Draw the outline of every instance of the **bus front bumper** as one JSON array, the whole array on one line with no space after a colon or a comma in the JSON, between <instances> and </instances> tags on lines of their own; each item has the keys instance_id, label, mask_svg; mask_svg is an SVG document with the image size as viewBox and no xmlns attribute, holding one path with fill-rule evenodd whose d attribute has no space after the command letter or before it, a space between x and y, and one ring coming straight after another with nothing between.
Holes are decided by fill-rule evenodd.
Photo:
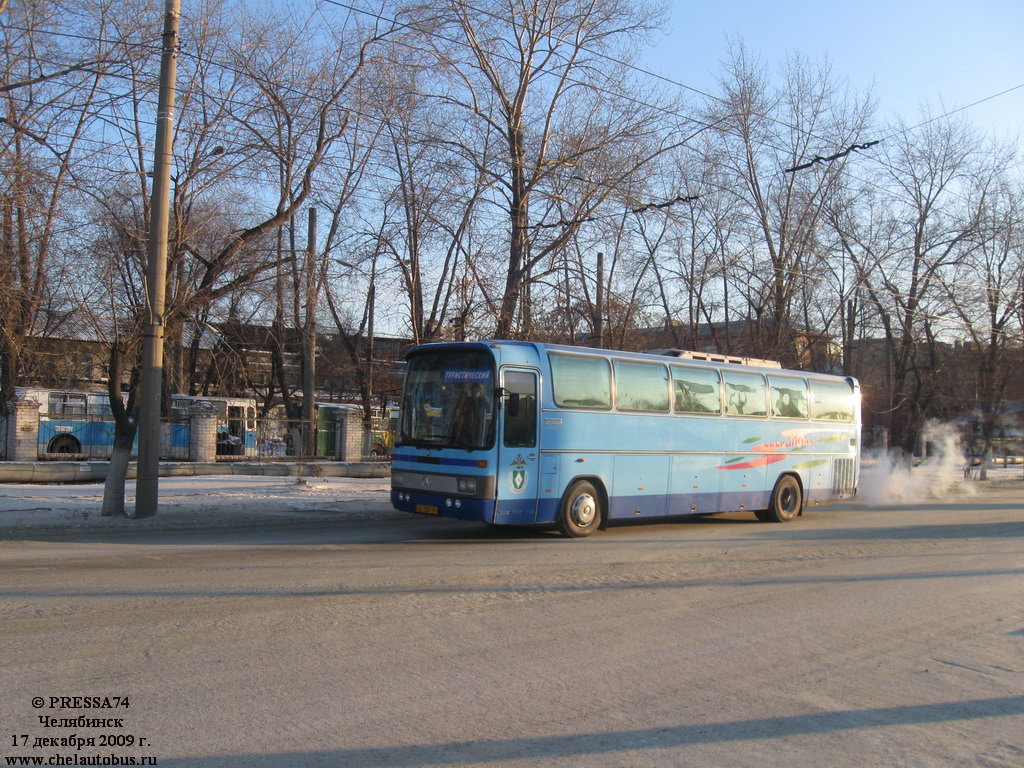
<instances>
[{"instance_id":1,"label":"bus front bumper","mask_svg":"<svg viewBox=\"0 0 1024 768\"><path fill-rule=\"evenodd\" d=\"M478 499L417 492L398 489L391 489L391 503L399 511L492 523L494 519L495 500L491 499Z\"/></svg>"}]
</instances>

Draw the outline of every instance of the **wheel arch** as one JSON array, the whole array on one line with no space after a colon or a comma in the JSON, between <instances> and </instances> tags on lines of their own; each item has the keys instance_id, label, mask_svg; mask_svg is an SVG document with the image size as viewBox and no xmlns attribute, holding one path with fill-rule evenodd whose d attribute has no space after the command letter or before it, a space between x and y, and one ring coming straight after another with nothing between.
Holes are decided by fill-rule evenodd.
<instances>
[{"instance_id":1,"label":"wheel arch","mask_svg":"<svg viewBox=\"0 0 1024 768\"><path fill-rule=\"evenodd\" d=\"M46 452L52 454L57 453L80 454L83 452L81 440L74 434L65 432L61 432L54 435L47 444ZM60 450L65 446L71 448L71 450Z\"/></svg>"}]
</instances>

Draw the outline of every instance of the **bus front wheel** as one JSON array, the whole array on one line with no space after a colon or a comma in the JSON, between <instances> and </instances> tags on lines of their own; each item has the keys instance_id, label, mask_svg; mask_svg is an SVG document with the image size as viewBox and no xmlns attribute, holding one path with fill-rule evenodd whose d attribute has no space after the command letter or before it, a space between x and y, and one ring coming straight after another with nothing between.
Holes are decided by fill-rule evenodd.
<instances>
[{"instance_id":1,"label":"bus front wheel","mask_svg":"<svg viewBox=\"0 0 1024 768\"><path fill-rule=\"evenodd\" d=\"M802 508L802 493L800 485L796 478L791 475L783 475L778 480L772 493L769 508L758 513L757 518L766 522L786 522L791 520L799 514Z\"/></svg>"},{"instance_id":2,"label":"bus front wheel","mask_svg":"<svg viewBox=\"0 0 1024 768\"><path fill-rule=\"evenodd\" d=\"M563 500L558 520L559 531L565 536L575 538L589 536L601 525L602 520L601 497L599 493L590 482L581 480L573 484L565 496Z\"/></svg>"}]
</instances>

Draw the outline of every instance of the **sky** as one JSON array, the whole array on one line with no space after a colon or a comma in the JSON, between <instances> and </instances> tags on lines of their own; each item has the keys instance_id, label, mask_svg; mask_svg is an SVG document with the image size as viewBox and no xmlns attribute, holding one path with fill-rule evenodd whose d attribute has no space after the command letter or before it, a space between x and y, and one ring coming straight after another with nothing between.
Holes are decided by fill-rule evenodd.
<instances>
[{"instance_id":1,"label":"sky","mask_svg":"<svg viewBox=\"0 0 1024 768\"><path fill-rule=\"evenodd\" d=\"M719 65L727 56L730 39L740 39L775 72L788 53L799 52L814 61L829 57L835 77L846 79L854 89L873 88L879 101L878 116L883 122L900 115L909 126L920 122L921 105L928 104L937 115L1024 84L1024 0L929 0L862 0L842 3L831 0L777 0L770 2L747 0L713 0L701 3L669 0L670 18L663 33L652 37L653 49L645 56L646 66L656 73L686 85L714 92ZM978 129L1018 141L1024 121L1024 86L964 111Z\"/></svg>"}]
</instances>

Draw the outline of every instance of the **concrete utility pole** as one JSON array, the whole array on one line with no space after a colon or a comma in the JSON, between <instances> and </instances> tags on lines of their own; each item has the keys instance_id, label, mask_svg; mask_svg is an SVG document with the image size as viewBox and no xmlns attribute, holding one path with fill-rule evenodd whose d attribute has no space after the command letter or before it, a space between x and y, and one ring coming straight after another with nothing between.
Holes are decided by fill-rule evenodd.
<instances>
[{"instance_id":1,"label":"concrete utility pole","mask_svg":"<svg viewBox=\"0 0 1024 768\"><path fill-rule=\"evenodd\" d=\"M599 348L604 348L604 252L597 252L597 262L595 322L595 346Z\"/></svg>"},{"instance_id":2,"label":"concrete utility pole","mask_svg":"<svg viewBox=\"0 0 1024 768\"><path fill-rule=\"evenodd\" d=\"M310 208L308 220L305 285L306 301L303 335L303 400L302 417L304 426L302 432L305 438L302 442L306 459L315 456L317 432L315 398L316 339L316 309L318 293L317 287L316 248L317 208Z\"/></svg>"},{"instance_id":3,"label":"concrete utility pole","mask_svg":"<svg viewBox=\"0 0 1024 768\"><path fill-rule=\"evenodd\" d=\"M163 377L163 357L165 290L169 223L170 192L177 54L179 31L180 0L166 0L160 77L148 248L146 321L143 332L136 504L131 518L154 516L157 512L161 419L161 396Z\"/></svg>"},{"instance_id":4,"label":"concrete utility pole","mask_svg":"<svg viewBox=\"0 0 1024 768\"><path fill-rule=\"evenodd\" d=\"M371 409L374 395L374 327L375 305L376 255L374 255L371 270L367 301L368 323L368 333L366 353L367 370L366 399L366 406L364 424L364 456L371 455L373 446L373 422Z\"/></svg>"}]
</instances>

